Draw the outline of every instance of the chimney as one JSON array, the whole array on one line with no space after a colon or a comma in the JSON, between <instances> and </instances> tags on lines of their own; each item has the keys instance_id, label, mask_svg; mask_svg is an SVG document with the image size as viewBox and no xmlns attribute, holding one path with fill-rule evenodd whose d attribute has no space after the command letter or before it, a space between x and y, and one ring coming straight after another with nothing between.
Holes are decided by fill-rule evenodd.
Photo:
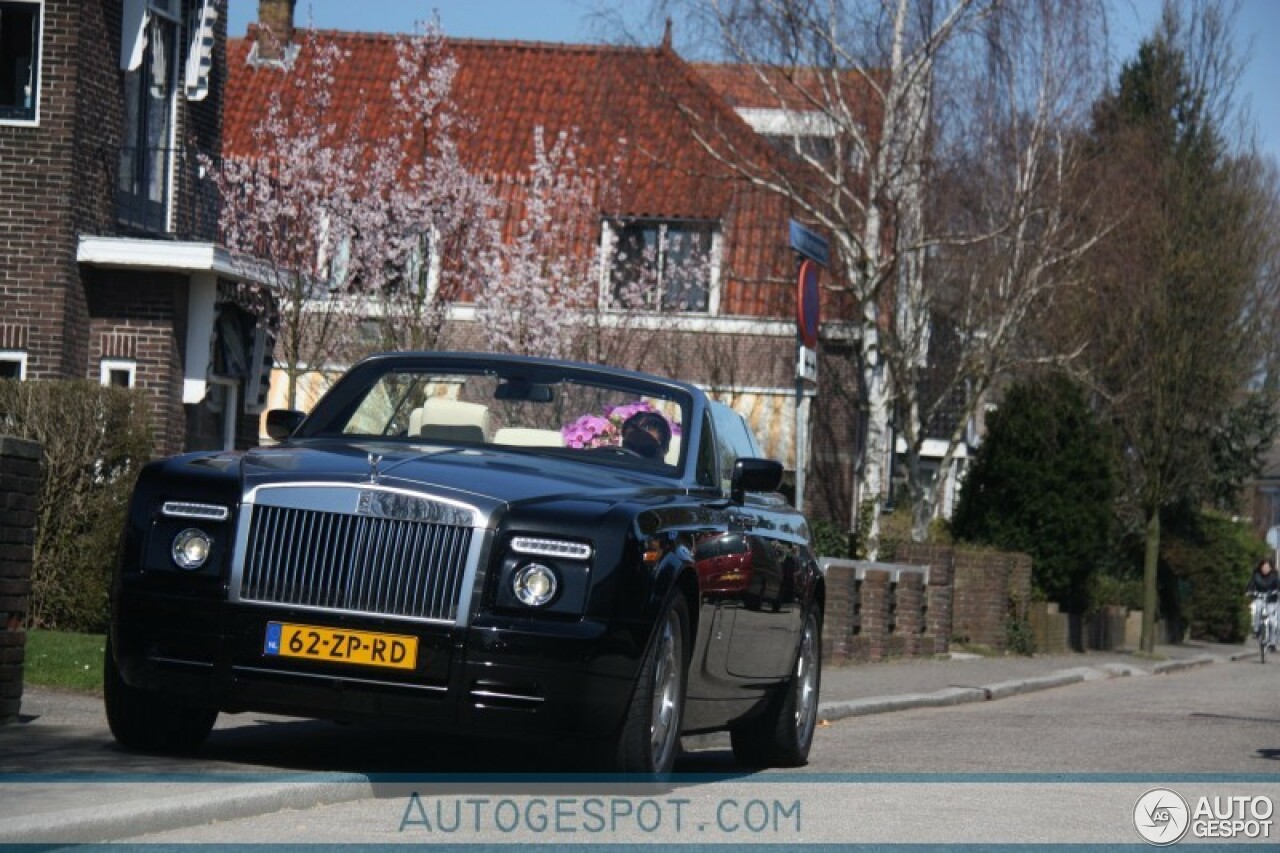
<instances>
[{"instance_id":1,"label":"chimney","mask_svg":"<svg viewBox=\"0 0 1280 853\"><path fill-rule=\"evenodd\" d=\"M259 0L257 39L257 55L260 60L271 61L279 61L283 59L294 35L294 12L296 0Z\"/></svg>"}]
</instances>

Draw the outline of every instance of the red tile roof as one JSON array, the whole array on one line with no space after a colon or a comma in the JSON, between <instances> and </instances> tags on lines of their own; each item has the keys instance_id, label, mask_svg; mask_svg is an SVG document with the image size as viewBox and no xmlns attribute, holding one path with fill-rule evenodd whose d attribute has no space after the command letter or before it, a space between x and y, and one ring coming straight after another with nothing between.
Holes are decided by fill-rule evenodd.
<instances>
[{"instance_id":1,"label":"red tile roof","mask_svg":"<svg viewBox=\"0 0 1280 853\"><path fill-rule=\"evenodd\" d=\"M837 73L828 69L794 68L728 63L694 63L691 67L734 108L774 108L801 109L810 108L813 101L824 102L824 92L834 89L831 84ZM859 95L863 101L869 100L869 83L861 73L849 71L838 73L840 86L850 96Z\"/></svg>"},{"instance_id":2,"label":"red tile roof","mask_svg":"<svg viewBox=\"0 0 1280 853\"><path fill-rule=\"evenodd\" d=\"M786 203L738 180L696 141L678 104L692 106L752 157L776 157L691 66L666 48L635 48L449 39L446 44L459 64L452 91L457 113L468 121L457 134L460 152L469 168L501 182L520 178L533 160L533 130L541 125L549 140L562 130L577 131L582 159L597 165L609 164L626 145L619 173L616 209L601 211L609 216L719 220L725 233L721 312L729 315L790 316L791 295ZM319 42L337 42L346 55L336 69L330 120L338 124L359 120L365 139L374 142L391 132L395 110L390 84L397 74L396 35L317 31ZM253 131L271 95L286 79L281 70L247 64L251 39L229 41L223 154L234 156L253 152ZM298 30L298 43L304 46L294 65L295 71L310 62L304 30Z\"/></svg>"}]
</instances>

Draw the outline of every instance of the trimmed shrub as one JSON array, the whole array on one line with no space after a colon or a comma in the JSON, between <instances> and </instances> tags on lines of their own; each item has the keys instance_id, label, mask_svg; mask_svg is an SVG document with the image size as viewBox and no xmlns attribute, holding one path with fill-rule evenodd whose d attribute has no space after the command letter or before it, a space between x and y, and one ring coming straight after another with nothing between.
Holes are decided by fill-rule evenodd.
<instances>
[{"instance_id":1,"label":"trimmed shrub","mask_svg":"<svg viewBox=\"0 0 1280 853\"><path fill-rule=\"evenodd\" d=\"M853 557L852 538L849 532L829 521L820 520L811 523L811 531L815 556L842 559L848 559Z\"/></svg>"},{"instance_id":2,"label":"trimmed shrub","mask_svg":"<svg viewBox=\"0 0 1280 853\"><path fill-rule=\"evenodd\" d=\"M45 480L40 500L33 563L28 627L102 633L107 623L109 581L129 496L139 469L151 454L151 441L145 414L145 398L141 392L103 386L87 381L0 382L0 433L40 442L44 450Z\"/></svg>"},{"instance_id":3,"label":"trimmed shrub","mask_svg":"<svg viewBox=\"0 0 1280 853\"><path fill-rule=\"evenodd\" d=\"M1213 513L1200 513L1167 529L1162 539L1161 562L1173 581L1166 584L1166 614L1177 616L1183 625L1187 626L1193 639L1230 643L1243 642L1247 632L1247 613L1244 594L1251 572L1259 559L1268 553L1266 546L1244 524Z\"/></svg>"},{"instance_id":4,"label":"trimmed shrub","mask_svg":"<svg viewBox=\"0 0 1280 853\"><path fill-rule=\"evenodd\" d=\"M988 433L965 480L950 528L958 540L990 544L1005 550L1026 552L1033 557L1033 582L1038 591L1068 612L1082 612L1090 608L1091 577L1105 560L1112 545L1114 487L1106 435L1089 410L1079 389L1063 377L1014 385L988 421Z\"/></svg>"}]
</instances>

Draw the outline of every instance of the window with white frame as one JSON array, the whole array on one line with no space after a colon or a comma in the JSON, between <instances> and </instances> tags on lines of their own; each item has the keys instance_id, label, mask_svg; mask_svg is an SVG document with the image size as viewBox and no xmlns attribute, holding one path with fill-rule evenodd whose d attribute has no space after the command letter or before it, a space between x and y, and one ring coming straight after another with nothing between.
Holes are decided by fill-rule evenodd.
<instances>
[{"instance_id":1,"label":"window with white frame","mask_svg":"<svg viewBox=\"0 0 1280 853\"><path fill-rule=\"evenodd\" d=\"M26 376L27 353L20 350L0 350L0 379L25 380Z\"/></svg>"},{"instance_id":2,"label":"window with white frame","mask_svg":"<svg viewBox=\"0 0 1280 853\"><path fill-rule=\"evenodd\" d=\"M102 359L100 363L100 383L105 386L127 388L133 388L136 381L136 362L131 359Z\"/></svg>"},{"instance_id":3,"label":"window with white frame","mask_svg":"<svg viewBox=\"0 0 1280 853\"><path fill-rule=\"evenodd\" d=\"M857 141L865 136L865 129L859 125L850 132L848 128L842 133L841 128L831 116L821 111L766 108L739 108L737 113L775 149L789 156L806 161L813 161L829 169L833 164L837 149L837 136L844 136L843 147L848 166L860 174L865 166L866 151Z\"/></svg>"},{"instance_id":4,"label":"window with white frame","mask_svg":"<svg viewBox=\"0 0 1280 853\"><path fill-rule=\"evenodd\" d=\"M30 0L1 0L0 5L0 123L36 124L38 119L40 76L40 56L43 3Z\"/></svg>"},{"instance_id":5,"label":"window with white frame","mask_svg":"<svg viewBox=\"0 0 1280 853\"><path fill-rule=\"evenodd\" d=\"M701 221L623 220L607 222L604 230L606 266L605 270L607 303L615 308L716 314L718 310L718 264L719 234L714 222Z\"/></svg>"},{"instance_id":6,"label":"window with white frame","mask_svg":"<svg viewBox=\"0 0 1280 853\"><path fill-rule=\"evenodd\" d=\"M176 109L178 34L181 23L181 0L128 0L126 6L121 64L125 74L125 113L124 143L121 151L117 193L119 218L132 228L153 233L168 231L171 163L174 153L174 126Z\"/></svg>"}]
</instances>

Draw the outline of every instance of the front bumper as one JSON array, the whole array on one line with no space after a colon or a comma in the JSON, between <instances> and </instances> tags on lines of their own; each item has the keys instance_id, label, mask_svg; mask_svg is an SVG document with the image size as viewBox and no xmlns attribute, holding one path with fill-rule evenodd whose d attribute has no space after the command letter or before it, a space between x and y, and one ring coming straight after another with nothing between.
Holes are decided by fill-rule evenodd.
<instances>
[{"instance_id":1,"label":"front bumper","mask_svg":"<svg viewBox=\"0 0 1280 853\"><path fill-rule=\"evenodd\" d=\"M639 653L635 636L592 621L548 622L475 615L467 627L208 600L127 589L116 599L111 631L116 664L125 682L136 688L161 692L172 701L230 712L255 711L314 718L413 725L440 731L554 738L579 736L604 737L618 730L630 702ZM412 671L281 657L264 653L265 626L273 621L331 628L411 635L418 639L418 663Z\"/></svg>"}]
</instances>

